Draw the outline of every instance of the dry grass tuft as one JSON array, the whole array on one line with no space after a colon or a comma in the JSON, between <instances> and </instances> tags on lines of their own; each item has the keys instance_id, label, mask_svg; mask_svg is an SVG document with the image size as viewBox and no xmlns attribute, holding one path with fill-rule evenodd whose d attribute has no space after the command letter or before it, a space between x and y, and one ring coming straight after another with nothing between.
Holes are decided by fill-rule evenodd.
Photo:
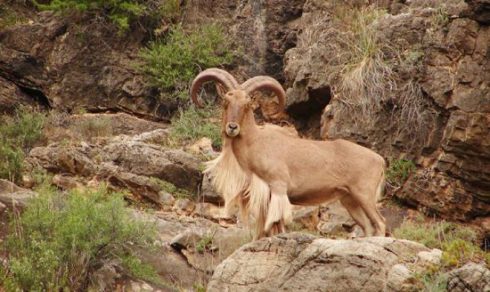
<instances>
[{"instance_id":1,"label":"dry grass tuft","mask_svg":"<svg viewBox=\"0 0 490 292\"><path fill-rule=\"evenodd\" d=\"M328 50L334 53L328 63L329 67L333 68L329 77L331 84L337 84L332 87L335 97L340 104L339 115L351 117L357 128L373 128L379 120L381 112L388 111L390 115L390 121L397 136L407 138L415 145L425 142L427 136L426 125L431 118L426 109L426 102L415 74L403 74L410 70L415 73L423 57L418 51L402 48L382 40L379 30L380 20L386 16L386 12L374 6L364 7L353 7L343 4L335 7L330 25L327 32L328 38Z\"/></svg>"}]
</instances>

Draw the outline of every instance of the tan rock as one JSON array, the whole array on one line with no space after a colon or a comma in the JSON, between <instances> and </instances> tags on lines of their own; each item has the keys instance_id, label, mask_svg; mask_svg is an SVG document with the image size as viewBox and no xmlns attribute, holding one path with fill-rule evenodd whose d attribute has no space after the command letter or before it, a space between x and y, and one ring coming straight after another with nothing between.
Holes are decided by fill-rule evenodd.
<instances>
[{"instance_id":1,"label":"tan rock","mask_svg":"<svg viewBox=\"0 0 490 292\"><path fill-rule=\"evenodd\" d=\"M1 203L9 208L23 208L27 206L29 200L37 196L37 193L27 189L22 188L9 181L0 178L0 203Z\"/></svg>"},{"instance_id":2,"label":"tan rock","mask_svg":"<svg viewBox=\"0 0 490 292\"><path fill-rule=\"evenodd\" d=\"M299 291L332 290L357 291L410 291L416 288L411 280L421 269L408 263L414 263L417 253L430 250L420 244L414 242L384 237L375 237L350 240L332 240L299 233L291 233L264 239L247 244L221 263L216 269L208 286L208 291L278 291L282 290Z\"/></svg>"},{"instance_id":3,"label":"tan rock","mask_svg":"<svg viewBox=\"0 0 490 292\"><path fill-rule=\"evenodd\" d=\"M84 188L83 184L78 181L74 178L75 177L64 175L57 174L53 176L52 183L58 187L65 190L70 190L76 188Z\"/></svg>"},{"instance_id":4,"label":"tan rock","mask_svg":"<svg viewBox=\"0 0 490 292\"><path fill-rule=\"evenodd\" d=\"M212 140L206 137L204 137L199 140L187 148L186 150L193 154L198 155L203 155L207 156L212 157L216 156L218 154L213 150L212 145Z\"/></svg>"},{"instance_id":5,"label":"tan rock","mask_svg":"<svg viewBox=\"0 0 490 292\"><path fill-rule=\"evenodd\" d=\"M184 199L177 199L172 210L181 215L190 215L194 210L196 206L194 202L188 199Z\"/></svg>"},{"instance_id":6,"label":"tan rock","mask_svg":"<svg viewBox=\"0 0 490 292\"><path fill-rule=\"evenodd\" d=\"M313 231L316 230L318 223L319 223L320 209L318 206L309 206L305 207L301 206L295 206L293 209L293 221L299 228L311 230Z\"/></svg>"},{"instance_id":7,"label":"tan rock","mask_svg":"<svg viewBox=\"0 0 490 292\"><path fill-rule=\"evenodd\" d=\"M449 272L448 291L462 292L471 291L490 291L490 270L486 267L484 263L480 264L470 262L462 267Z\"/></svg>"}]
</instances>

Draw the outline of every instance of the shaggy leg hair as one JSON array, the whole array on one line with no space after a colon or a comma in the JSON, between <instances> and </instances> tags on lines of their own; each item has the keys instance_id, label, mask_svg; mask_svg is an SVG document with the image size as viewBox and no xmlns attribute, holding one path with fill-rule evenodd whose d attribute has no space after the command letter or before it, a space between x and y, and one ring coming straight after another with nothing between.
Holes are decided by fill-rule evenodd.
<instances>
[{"instance_id":1,"label":"shaggy leg hair","mask_svg":"<svg viewBox=\"0 0 490 292\"><path fill-rule=\"evenodd\" d=\"M272 200L270 195L271 191L268 185L256 175L246 173L241 167L229 147L224 147L222 153L215 159L206 163L206 169L203 173L209 173L212 177L212 183L218 192L222 194L225 200L225 210L230 215L235 213L234 210L238 205L240 217L240 220L255 230L255 239L265 236L266 219L279 221L282 217L287 217L287 209L290 214L290 208L285 208L285 202L277 201L276 199ZM253 217L252 224L249 224L249 217ZM267 215L272 209L272 217ZM285 216L279 215L285 212ZM286 196L287 204L289 203Z\"/></svg>"}]
</instances>

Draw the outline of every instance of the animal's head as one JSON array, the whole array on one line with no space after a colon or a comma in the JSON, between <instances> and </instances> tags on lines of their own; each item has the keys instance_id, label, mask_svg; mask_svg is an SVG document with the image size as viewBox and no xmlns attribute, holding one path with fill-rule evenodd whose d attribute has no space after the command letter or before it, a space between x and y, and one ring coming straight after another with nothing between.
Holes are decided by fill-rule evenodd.
<instances>
[{"instance_id":1,"label":"animal's head","mask_svg":"<svg viewBox=\"0 0 490 292\"><path fill-rule=\"evenodd\" d=\"M281 85L273 78L266 76L257 76L249 79L240 85L231 74L223 70L215 68L210 68L197 75L192 84L191 89L191 96L192 100L197 106L202 107L202 103L198 100L198 94L201 88L204 83L212 81L216 83L220 95L223 99L223 118L222 123L223 131L228 137L233 138L239 135L246 115L252 112L252 103L253 101L251 97L254 92L260 90L268 90L273 92L278 97L279 103L279 111L284 108L286 95Z\"/></svg>"}]
</instances>

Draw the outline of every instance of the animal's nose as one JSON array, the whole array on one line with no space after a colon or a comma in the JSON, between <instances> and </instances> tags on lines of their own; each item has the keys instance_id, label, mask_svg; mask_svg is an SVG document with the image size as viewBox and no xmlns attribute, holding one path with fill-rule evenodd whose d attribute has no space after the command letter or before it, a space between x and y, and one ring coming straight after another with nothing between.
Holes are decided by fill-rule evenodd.
<instances>
[{"instance_id":1,"label":"animal's nose","mask_svg":"<svg viewBox=\"0 0 490 292\"><path fill-rule=\"evenodd\" d=\"M236 130L238 127L239 126L235 123L229 123L228 126L231 130Z\"/></svg>"}]
</instances>

